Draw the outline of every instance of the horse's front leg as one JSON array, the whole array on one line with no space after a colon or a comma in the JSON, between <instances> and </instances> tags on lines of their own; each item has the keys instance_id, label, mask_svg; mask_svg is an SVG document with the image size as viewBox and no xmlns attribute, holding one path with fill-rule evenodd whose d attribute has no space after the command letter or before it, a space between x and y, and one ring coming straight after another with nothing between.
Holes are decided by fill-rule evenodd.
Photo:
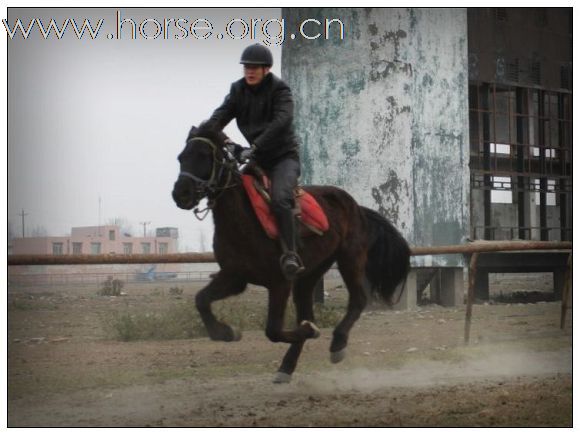
<instances>
[{"instance_id":1,"label":"horse's front leg","mask_svg":"<svg viewBox=\"0 0 580 435\"><path fill-rule=\"evenodd\" d=\"M275 287L269 288L268 321L267 319L266 335L271 341L275 342L298 343L310 338L316 338L320 335L320 331L312 322L305 320L301 322L294 330L283 330L284 317L289 295L291 291L291 283L285 282Z\"/></svg>"},{"instance_id":2,"label":"horse's front leg","mask_svg":"<svg viewBox=\"0 0 580 435\"><path fill-rule=\"evenodd\" d=\"M241 332L224 323L217 320L211 309L211 303L242 292L246 289L247 282L234 276L226 274L223 270L220 270L210 283L196 294L195 300L196 306L200 314L202 320L208 332L209 336L212 340L231 341L236 341L241 339Z\"/></svg>"},{"instance_id":3,"label":"horse's front leg","mask_svg":"<svg viewBox=\"0 0 580 435\"><path fill-rule=\"evenodd\" d=\"M296 308L296 315L297 325L300 326L302 322L306 320L314 324L313 299L314 287L324 272L320 273L313 273L312 275L298 279L295 283L293 294L294 303ZM305 340L291 344L285 355L274 380L275 383L285 383L290 381L292 375L296 368L298 360L302 351L305 341Z\"/></svg>"}]
</instances>

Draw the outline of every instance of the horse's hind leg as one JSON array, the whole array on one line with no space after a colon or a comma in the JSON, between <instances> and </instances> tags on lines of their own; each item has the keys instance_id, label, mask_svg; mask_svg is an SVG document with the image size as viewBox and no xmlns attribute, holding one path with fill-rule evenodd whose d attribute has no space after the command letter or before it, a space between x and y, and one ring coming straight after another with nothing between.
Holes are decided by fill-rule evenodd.
<instances>
[{"instance_id":1,"label":"horse's hind leg","mask_svg":"<svg viewBox=\"0 0 580 435\"><path fill-rule=\"evenodd\" d=\"M336 363L340 362L344 357L350 331L354 324L360 316L366 305L367 300L364 288L364 282L366 255L354 255L351 253L348 255L343 255L337 259L338 267L348 290L349 296L347 311L345 315L333 332L333 337L330 348L331 356L331 362Z\"/></svg>"},{"instance_id":2,"label":"horse's hind leg","mask_svg":"<svg viewBox=\"0 0 580 435\"><path fill-rule=\"evenodd\" d=\"M247 283L244 281L226 274L221 270L208 285L198 292L195 298L196 306L205 325L209 335L212 340L230 341L238 341L241 337L241 333L230 326L217 320L211 309L211 303L239 293L243 292Z\"/></svg>"},{"instance_id":3,"label":"horse's hind leg","mask_svg":"<svg viewBox=\"0 0 580 435\"><path fill-rule=\"evenodd\" d=\"M317 273L300 279L296 281L293 292L293 298L296 309L296 315L297 325L299 326L305 321L311 322L312 326L314 323L313 298L314 286L320 277ZM284 357L274 381L276 383L282 383L289 382L291 376L295 370L297 363L302 351L306 339L291 344Z\"/></svg>"}]
</instances>

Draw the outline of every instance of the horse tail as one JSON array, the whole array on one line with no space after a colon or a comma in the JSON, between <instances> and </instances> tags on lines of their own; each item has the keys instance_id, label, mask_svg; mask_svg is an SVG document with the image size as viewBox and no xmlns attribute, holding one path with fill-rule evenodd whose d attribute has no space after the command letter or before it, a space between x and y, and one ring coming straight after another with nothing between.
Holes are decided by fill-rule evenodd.
<instances>
[{"instance_id":1,"label":"horse tail","mask_svg":"<svg viewBox=\"0 0 580 435\"><path fill-rule=\"evenodd\" d=\"M366 276L370 284L371 293L379 296L388 304L393 305L392 297L397 287L408 275L410 268L410 248L404 238L391 223L377 212L361 206L362 211L367 223L368 241Z\"/></svg>"}]
</instances>

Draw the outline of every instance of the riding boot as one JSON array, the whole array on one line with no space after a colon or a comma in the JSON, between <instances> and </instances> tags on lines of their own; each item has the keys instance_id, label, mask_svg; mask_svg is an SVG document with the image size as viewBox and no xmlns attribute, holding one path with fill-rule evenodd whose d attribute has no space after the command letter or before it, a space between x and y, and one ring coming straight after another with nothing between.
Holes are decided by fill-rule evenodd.
<instances>
[{"instance_id":1,"label":"riding boot","mask_svg":"<svg viewBox=\"0 0 580 435\"><path fill-rule=\"evenodd\" d=\"M297 275L305 270L302 261L297 252L296 243L296 226L294 212L290 209L285 209L278 214L278 220L280 232L280 239L283 251L283 254L280 259L280 263L283 273L287 280L291 281L295 279Z\"/></svg>"}]
</instances>

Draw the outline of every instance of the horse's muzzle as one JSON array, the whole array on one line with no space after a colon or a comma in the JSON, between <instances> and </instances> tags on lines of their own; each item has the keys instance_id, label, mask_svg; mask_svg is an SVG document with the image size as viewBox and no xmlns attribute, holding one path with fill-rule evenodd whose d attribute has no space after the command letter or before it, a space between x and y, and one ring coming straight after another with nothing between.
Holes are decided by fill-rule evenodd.
<instances>
[{"instance_id":1,"label":"horse's muzzle","mask_svg":"<svg viewBox=\"0 0 580 435\"><path fill-rule=\"evenodd\" d=\"M188 183L185 183L178 179L175 184L172 192L172 196L174 201L179 208L186 210L190 210L194 208L199 202L195 197L190 186L188 186Z\"/></svg>"}]
</instances>

